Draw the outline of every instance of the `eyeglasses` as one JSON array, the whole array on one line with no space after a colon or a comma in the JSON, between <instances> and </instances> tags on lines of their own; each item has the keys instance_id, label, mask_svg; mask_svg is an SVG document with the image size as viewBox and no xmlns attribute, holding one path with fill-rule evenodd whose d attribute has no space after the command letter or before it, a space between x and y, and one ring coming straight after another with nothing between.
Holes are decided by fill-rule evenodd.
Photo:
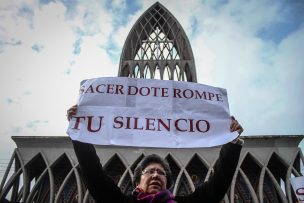
<instances>
[{"instance_id":1,"label":"eyeglasses","mask_svg":"<svg viewBox=\"0 0 304 203\"><path fill-rule=\"evenodd\" d=\"M147 174L151 176L155 174L155 171L158 175L163 176L165 177L166 176L166 172L160 169L152 168L150 169L146 169L142 171L142 175Z\"/></svg>"}]
</instances>

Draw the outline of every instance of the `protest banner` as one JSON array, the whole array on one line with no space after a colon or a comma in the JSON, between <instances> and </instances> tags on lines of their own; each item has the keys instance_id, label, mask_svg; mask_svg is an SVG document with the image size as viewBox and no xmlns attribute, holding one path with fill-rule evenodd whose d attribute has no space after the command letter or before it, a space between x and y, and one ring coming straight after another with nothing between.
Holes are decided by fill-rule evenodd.
<instances>
[{"instance_id":1,"label":"protest banner","mask_svg":"<svg viewBox=\"0 0 304 203\"><path fill-rule=\"evenodd\" d=\"M106 78L98 78L87 80L81 85L79 98L77 115L70 120L69 126L67 132L72 139L88 143L103 145L115 145L149 147L183 148L202 147L207 147L219 145L229 142L237 137L237 132L232 133L229 131L230 121L230 117L227 93L225 89L190 82L170 81L147 79L140 79L121 77L108 77Z\"/></svg>"},{"instance_id":2,"label":"protest banner","mask_svg":"<svg viewBox=\"0 0 304 203\"><path fill-rule=\"evenodd\" d=\"M304 203L304 176L299 176L301 177L296 177L290 178L290 181L293 189L296 195L298 202L299 203Z\"/></svg>"}]
</instances>

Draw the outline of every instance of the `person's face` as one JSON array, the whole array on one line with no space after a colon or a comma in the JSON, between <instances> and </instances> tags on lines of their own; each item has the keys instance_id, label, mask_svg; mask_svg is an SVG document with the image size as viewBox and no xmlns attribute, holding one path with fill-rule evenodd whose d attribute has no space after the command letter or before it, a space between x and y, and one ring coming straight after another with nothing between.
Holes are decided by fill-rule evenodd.
<instances>
[{"instance_id":1,"label":"person's face","mask_svg":"<svg viewBox=\"0 0 304 203\"><path fill-rule=\"evenodd\" d=\"M142 172L142 173L139 184L137 186L143 190L145 192L149 193L154 194L162 190L166 189L166 186L167 180L165 171L161 164L155 163L150 163Z\"/></svg>"}]
</instances>

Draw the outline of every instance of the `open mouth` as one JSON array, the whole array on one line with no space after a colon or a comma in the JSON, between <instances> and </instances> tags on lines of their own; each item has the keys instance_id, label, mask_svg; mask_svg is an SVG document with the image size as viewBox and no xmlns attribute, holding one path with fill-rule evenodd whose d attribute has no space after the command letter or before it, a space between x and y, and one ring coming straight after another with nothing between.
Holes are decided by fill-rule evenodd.
<instances>
[{"instance_id":1,"label":"open mouth","mask_svg":"<svg viewBox=\"0 0 304 203\"><path fill-rule=\"evenodd\" d=\"M161 183L157 181L154 181L149 184L150 186L154 186L161 187Z\"/></svg>"}]
</instances>

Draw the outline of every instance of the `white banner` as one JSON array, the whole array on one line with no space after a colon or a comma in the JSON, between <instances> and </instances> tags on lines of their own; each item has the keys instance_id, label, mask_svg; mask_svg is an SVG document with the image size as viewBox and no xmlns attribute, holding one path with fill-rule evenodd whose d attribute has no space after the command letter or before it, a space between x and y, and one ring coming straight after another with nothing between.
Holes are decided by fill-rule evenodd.
<instances>
[{"instance_id":1,"label":"white banner","mask_svg":"<svg viewBox=\"0 0 304 203\"><path fill-rule=\"evenodd\" d=\"M299 203L304 203L304 176L299 176L301 177L296 177L290 178L290 181L297 198Z\"/></svg>"},{"instance_id":2,"label":"white banner","mask_svg":"<svg viewBox=\"0 0 304 203\"><path fill-rule=\"evenodd\" d=\"M116 145L131 146L154 147L177 148L209 147L224 144L234 139L238 136L236 132L230 134L230 119L229 108L226 90L201 84L188 82L128 78L124 77L113 77L109 78L103 78L91 79L84 82L80 89L77 115L70 120L69 127L67 132L73 140L77 140L88 143L103 145Z\"/></svg>"}]
</instances>

